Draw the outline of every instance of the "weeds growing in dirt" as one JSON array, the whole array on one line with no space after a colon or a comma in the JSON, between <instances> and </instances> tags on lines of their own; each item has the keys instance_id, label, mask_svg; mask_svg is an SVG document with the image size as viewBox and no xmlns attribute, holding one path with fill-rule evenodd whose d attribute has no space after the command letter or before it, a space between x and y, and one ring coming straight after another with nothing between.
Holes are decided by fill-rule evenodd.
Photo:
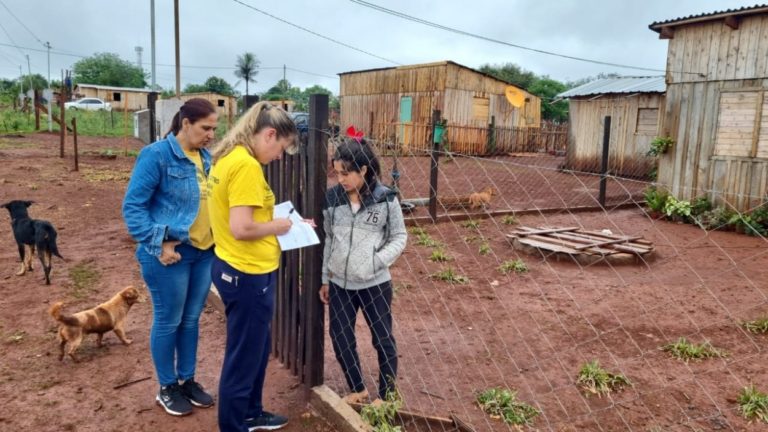
<instances>
[{"instance_id":1,"label":"weeds growing in dirt","mask_svg":"<svg viewBox=\"0 0 768 432\"><path fill-rule=\"evenodd\" d=\"M73 288L72 293L73 297L80 299L86 297L89 291L94 289L93 288L100 278L100 273L94 268L92 262L81 262L70 269L69 274L73 284Z\"/></svg>"},{"instance_id":2,"label":"weeds growing in dirt","mask_svg":"<svg viewBox=\"0 0 768 432\"><path fill-rule=\"evenodd\" d=\"M508 389L496 388L492 388L480 392L476 397L476 401L480 408L492 418L503 420L506 424L521 425L529 425L533 423L534 418L540 414L536 408L517 399L517 393Z\"/></svg>"},{"instance_id":3,"label":"weeds growing in dirt","mask_svg":"<svg viewBox=\"0 0 768 432\"><path fill-rule=\"evenodd\" d=\"M426 233L421 234L417 235L416 244L419 245L429 247L437 247L440 245L439 244L436 240L432 239L430 235Z\"/></svg>"},{"instance_id":4,"label":"weeds growing in dirt","mask_svg":"<svg viewBox=\"0 0 768 432\"><path fill-rule=\"evenodd\" d=\"M365 422L372 426L374 432L401 432L403 427L391 425L398 411L402 406L402 402L396 394L392 393L388 393L385 401L375 404L370 404L363 407L361 411L361 416Z\"/></svg>"},{"instance_id":5,"label":"weeds growing in dirt","mask_svg":"<svg viewBox=\"0 0 768 432\"><path fill-rule=\"evenodd\" d=\"M393 286L393 296L396 296L402 292L404 292L412 288L412 285L408 283L402 282L398 282L400 283L395 283Z\"/></svg>"},{"instance_id":6,"label":"weeds growing in dirt","mask_svg":"<svg viewBox=\"0 0 768 432\"><path fill-rule=\"evenodd\" d=\"M665 345L661 347L662 350L669 353L676 358L687 362L692 359L699 360L707 358L723 357L727 356L725 352L712 346L709 341L699 344L689 343L684 337L680 337L676 342Z\"/></svg>"},{"instance_id":7,"label":"weeds growing in dirt","mask_svg":"<svg viewBox=\"0 0 768 432\"><path fill-rule=\"evenodd\" d=\"M592 394L596 394L600 397L604 394L610 393L612 391L620 389L622 386L631 385L630 381L623 375L611 373L602 368L597 359L582 366L579 372L577 382L582 388Z\"/></svg>"},{"instance_id":8,"label":"weeds growing in dirt","mask_svg":"<svg viewBox=\"0 0 768 432\"><path fill-rule=\"evenodd\" d=\"M439 280L453 284L465 284L469 282L469 278L465 276L457 274L451 267L447 267L447 268L441 271L432 274L430 278Z\"/></svg>"},{"instance_id":9,"label":"weeds growing in dirt","mask_svg":"<svg viewBox=\"0 0 768 432\"><path fill-rule=\"evenodd\" d=\"M477 236L465 236L462 238L465 243L472 243L481 239L481 237Z\"/></svg>"},{"instance_id":10,"label":"weeds growing in dirt","mask_svg":"<svg viewBox=\"0 0 768 432\"><path fill-rule=\"evenodd\" d=\"M130 172L126 171L107 170L85 169L83 171L83 175L86 180L90 182L108 182L112 181L123 182L127 182L130 178Z\"/></svg>"},{"instance_id":11,"label":"weeds growing in dirt","mask_svg":"<svg viewBox=\"0 0 768 432\"><path fill-rule=\"evenodd\" d=\"M427 258L431 261L436 262L447 262L452 260L453 258L446 254L446 253L443 249L439 248L434 250L433 250L429 258Z\"/></svg>"},{"instance_id":12,"label":"weeds growing in dirt","mask_svg":"<svg viewBox=\"0 0 768 432\"><path fill-rule=\"evenodd\" d=\"M752 333L761 333L763 334L768 333L768 317L762 318L756 320L748 321L741 324L747 330Z\"/></svg>"},{"instance_id":13,"label":"weeds growing in dirt","mask_svg":"<svg viewBox=\"0 0 768 432\"><path fill-rule=\"evenodd\" d=\"M483 256L490 254L492 251L488 242L484 242L479 246L478 253Z\"/></svg>"},{"instance_id":14,"label":"weeds growing in dirt","mask_svg":"<svg viewBox=\"0 0 768 432\"><path fill-rule=\"evenodd\" d=\"M515 225L519 223L519 221L516 216L512 215L507 215L503 217L502 216L501 222L506 225Z\"/></svg>"},{"instance_id":15,"label":"weeds growing in dirt","mask_svg":"<svg viewBox=\"0 0 768 432\"><path fill-rule=\"evenodd\" d=\"M10 344L13 343L17 343L15 344L21 343L26 335L26 332L22 330L18 330L6 338L6 343Z\"/></svg>"},{"instance_id":16,"label":"weeds growing in dirt","mask_svg":"<svg viewBox=\"0 0 768 432\"><path fill-rule=\"evenodd\" d=\"M757 390L753 384L744 388L739 395L737 401L739 406L739 410L744 417L749 420L758 419L764 422L768 422L768 395Z\"/></svg>"},{"instance_id":17,"label":"weeds growing in dirt","mask_svg":"<svg viewBox=\"0 0 768 432\"><path fill-rule=\"evenodd\" d=\"M476 221L471 219L461 223L461 226L465 228L475 230L479 229L480 225L480 221Z\"/></svg>"},{"instance_id":18,"label":"weeds growing in dirt","mask_svg":"<svg viewBox=\"0 0 768 432\"><path fill-rule=\"evenodd\" d=\"M422 235L426 235L428 233L423 229L425 228L420 227L416 226L418 227L413 227L409 229L409 232L413 235L418 236Z\"/></svg>"},{"instance_id":19,"label":"weeds growing in dirt","mask_svg":"<svg viewBox=\"0 0 768 432\"><path fill-rule=\"evenodd\" d=\"M515 260L508 260L503 262L498 268L499 271L504 274L507 274L511 272L514 272L518 274L526 273L528 270L527 266L520 258Z\"/></svg>"}]
</instances>

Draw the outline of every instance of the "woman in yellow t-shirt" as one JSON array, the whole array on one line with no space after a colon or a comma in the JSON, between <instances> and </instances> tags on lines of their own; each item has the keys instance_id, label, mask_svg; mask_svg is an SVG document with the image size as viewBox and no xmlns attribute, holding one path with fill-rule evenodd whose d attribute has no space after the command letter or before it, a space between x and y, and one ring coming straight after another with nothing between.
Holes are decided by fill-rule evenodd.
<instances>
[{"instance_id":1,"label":"woman in yellow t-shirt","mask_svg":"<svg viewBox=\"0 0 768 432\"><path fill-rule=\"evenodd\" d=\"M224 302L227 321L227 339L219 389L219 427L222 432L254 430L275 430L287 425L287 418L264 411L262 403L262 392L270 351L270 325L274 310L276 282L281 252L276 236L287 232L291 226L290 219L272 219L275 199L261 166L281 158L283 152L295 153L297 149L297 128L286 112L266 102L260 102L249 109L212 151L213 166L208 181L208 201L211 225L216 246L211 272L212 279Z\"/></svg>"}]
</instances>

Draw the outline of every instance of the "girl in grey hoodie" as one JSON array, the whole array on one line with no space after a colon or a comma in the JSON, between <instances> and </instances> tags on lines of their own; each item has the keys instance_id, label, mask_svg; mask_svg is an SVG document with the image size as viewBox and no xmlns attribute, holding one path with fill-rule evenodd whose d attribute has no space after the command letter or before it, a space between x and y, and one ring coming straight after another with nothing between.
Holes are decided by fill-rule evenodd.
<instances>
[{"instance_id":1,"label":"girl in grey hoodie","mask_svg":"<svg viewBox=\"0 0 768 432\"><path fill-rule=\"evenodd\" d=\"M402 213L396 192L380 183L378 179L380 164L372 148L361 137L347 140L337 148L333 158L333 165L339 184L327 190L323 213L325 237L320 297L324 304L329 304L330 334L334 351L352 393L345 398L349 402L367 402L368 396L364 383L356 346L355 325L358 310L362 309L363 316L371 331L379 365L378 398L384 400L390 394L394 395L397 372L397 353L395 340L392 333L392 316L391 312L392 286L389 268L401 254L406 244L407 236Z\"/></svg>"}]
</instances>

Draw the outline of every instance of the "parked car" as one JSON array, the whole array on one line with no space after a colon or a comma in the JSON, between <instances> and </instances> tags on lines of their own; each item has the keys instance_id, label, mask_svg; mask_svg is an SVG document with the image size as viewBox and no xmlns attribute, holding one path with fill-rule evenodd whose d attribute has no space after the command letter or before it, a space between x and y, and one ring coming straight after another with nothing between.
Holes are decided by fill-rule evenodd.
<instances>
[{"instance_id":1,"label":"parked car","mask_svg":"<svg viewBox=\"0 0 768 432\"><path fill-rule=\"evenodd\" d=\"M112 108L110 103L106 102L101 99L97 98L83 98L78 100L65 103L65 109L99 110L111 111Z\"/></svg>"},{"instance_id":2,"label":"parked car","mask_svg":"<svg viewBox=\"0 0 768 432\"><path fill-rule=\"evenodd\" d=\"M296 125L299 135L300 140L303 142L307 139L308 135L309 123L309 114L305 112L291 112L289 114Z\"/></svg>"}]
</instances>

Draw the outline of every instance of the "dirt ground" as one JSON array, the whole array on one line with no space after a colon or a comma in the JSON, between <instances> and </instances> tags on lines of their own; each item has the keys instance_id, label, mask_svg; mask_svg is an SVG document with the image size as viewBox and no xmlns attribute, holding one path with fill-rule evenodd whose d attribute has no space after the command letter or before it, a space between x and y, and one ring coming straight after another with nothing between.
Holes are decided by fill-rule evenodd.
<instances>
[{"instance_id":1,"label":"dirt ground","mask_svg":"<svg viewBox=\"0 0 768 432\"><path fill-rule=\"evenodd\" d=\"M767 336L747 334L738 324L768 314L768 274L766 270L766 240L727 232L706 232L694 226L652 220L639 208L609 212L520 216L519 223L526 226L575 226L633 236L640 235L656 244L654 259L623 265L599 264L584 266L572 260L515 251L504 235L515 228L502 223L502 218L482 220L478 230L462 227L461 222L422 226L453 260L444 265L430 261L431 248L417 245L415 235L410 235L408 248L392 270L396 294L393 307L400 366L398 384L407 409L446 418L451 411L481 430L516 430L484 415L473 402L476 392L496 386L519 391L518 397L541 411L532 429L563 431L768 431L766 424L749 423L738 414L736 400L741 389L753 382L763 392L768 391ZM580 366L595 359L610 372L623 373L633 386L608 397L586 397L575 383ZM658 348L683 336L695 344L707 340L728 353L727 357L687 363L673 358ZM369 389L375 389L376 359L365 324L358 323L359 342ZM326 382L340 392L345 391L341 373L330 354L326 355ZM471 281L464 285L432 280L430 275L449 266ZM528 273L503 275L497 269L502 261L520 258L528 265ZM479 248L485 240L491 251L481 256Z\"/></svg>"},{"instance_id":2,"label":"dirt ground","mask_svg":"<svg viewBox=\"0 0 768 432\"><path fill-rule=\"evenodd\" d=\"M417 245L412 234L407 249L392 270L396 292L393 309L400 364L398 384L407 409L444 417L453 412L482 431L515 430L483 414L474 404L474 392L497 386L518 390L518 397L542 411L531 429L561 431L767 431L766 424L748 424L737 412L736 398L742 387L752 383L767 392L766 337L743 332L737 323L768 314L766 240L731 233L703 231L697 227L652 220L638 208L603 213L562 213L520 216L521 226L578 226L590 229L610 229L614 234L641 235L657 245L654 259L634 264L583 266L569 260L515 252L504 235L513 229L499 218L482 220L477 231L452 222L423 227L454 260L444 265L428 260L432 249ZM59 230L59 249L68 261L54 260L52 286L44 286L40 269L20 278L14 275L19 263L6 211L0 212L0 402L0 430L18 431L216 431L216 410L198 410L188 418L171 418L153 403L156 390L148 347L151 303L137 304L128 316L128 334L135 343L125 348L112 334L105 337L106 348L97 349L92 338L81 346L82 363L58 362L55 323L45 312L53 301L64 300L68 312L96 305L127 284L143 285L120 214L120 203L134 157L126 156L141 147L134 140L81 138L80 172L71 172L72 158L59 159L57 136L38 134L25 137L0 137L0 202L26 198L37 202L30 209L32 217L50 220ZM545 172L519 157L498 161L469 160L457 163L458 171L445 171L446 182L468 192L487 183L498 184L505 202L518 199L521 207L570 200L580 190L593 197L596 185L571 174L537 177L529 173ZM333 431L310 412L297 381L274 361L270 365L266 389L266 407L292 416L289 431ZM223 353L224 327L219 313L207 309L201 320L198 380L215 392ZM626 374L633 386L604 398L586 397L574 383L580 366L595 358L609 371ZM725 358L686 363L671 358L658 348L682 336L696 343L708 340L729 353ZM374 391L375 358L363 319L358 320L358 340L369 390ZM326 338L326 382L339 393L346 393L340 371ZM449 265L471 281L455 286L429 277ZM496 268L505 260L524 259L529 273L502 275ZM625 185L609 184L609 195L629 200ZM530 163L556 173L557 157ZM412 174L413 196L424 193L426 186ZM426 170L429 166L418 161L403 170ZM490 253L481 256L478 248L486 240ZM117 385L145 378L151 378L116 390ZM638 192L644 185L632 183Z\"/></svg>"},{"instance_id":3,"label":"dirt ground","mask_svg":"<svg viewBox=\"0 0 768 432\"><path fill-rule=\"evenodd\" d=\"M80 348L81 363L59 362L54 320L45 311L58 299L66 302L65 311L75 312L98 304L129 284L144 288L133 254L134 244L127 234L120 213L120 204L135 157L129 156L142 147L134 139L80 138L80 172L73 172L72 143L68 140L65 159L59 159L58 136L38 134L24 137L0 136L0 203L19 198L36 202L30 209L31 217L50 220L59 232L58 246L66 261L54 258L51 286L44 285L39 263L35 261L35 271L21 277L15 276L19 262L7 212L0 212L0 407L0 431L217 431L216 409L197 410L189 417L175 418L167 415L153 402L157 387L148 348L151 319L151 301L135 305L128 316L127 334L135 342L126 348L111 334L105 335L106 348L96 349L93 335ZM269 366L265 399L266 408L290 416L288 431L333 431L323 421L311 413L297 381L274 360ZM201 324L197 379L215 394L222 360L225 331L222 316L206 308ZM117 389L113 386L144 378L149 379Z\"/></svg>"}]
</instances>

